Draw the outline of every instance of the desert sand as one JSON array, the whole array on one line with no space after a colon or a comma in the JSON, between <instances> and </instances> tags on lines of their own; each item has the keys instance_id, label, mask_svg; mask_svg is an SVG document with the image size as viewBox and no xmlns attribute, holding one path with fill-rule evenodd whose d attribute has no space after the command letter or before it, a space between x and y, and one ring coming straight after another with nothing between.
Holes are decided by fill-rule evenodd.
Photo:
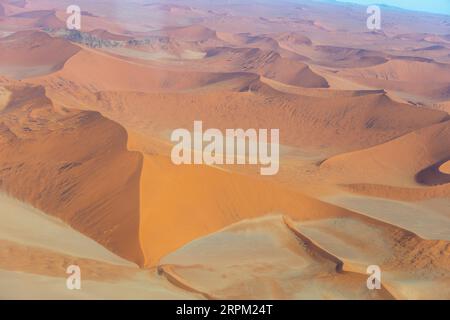
<instances>
[{"instance_id":1,"label":"desert sand","mask_svg":"<svg viewBox=\"0 0 450 320\"><path fill-rule=\"evenodd\" d=\"M365 7L352 4L308 1L272 3L174 0L169 3L118 1L77 1L82 10L82 28L78 31L66 30L66 7L73 3L52 0L20 1L0 0L0 299L450 299L450 93L450 36L448 16L383 7L383 29L374 33L366 29ZM276 128L280 130L280 171L276 176L262 177L252 165L174 165L170 158L172 130L191 127L199 119L206 128ZM74 263L82 268L82 290L67 290L65 269ZM378 265L382 271L382 289L367 289L367 266Z\"/></svg>"}]
</instances>

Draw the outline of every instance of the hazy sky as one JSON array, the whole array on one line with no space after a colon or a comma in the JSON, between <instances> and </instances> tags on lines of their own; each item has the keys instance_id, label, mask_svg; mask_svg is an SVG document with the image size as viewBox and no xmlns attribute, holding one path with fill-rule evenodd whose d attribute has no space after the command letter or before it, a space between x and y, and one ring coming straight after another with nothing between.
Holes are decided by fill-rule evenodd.
<instances>
[{"instance_id":1,"label":"hazy sky","mask_svg":"<svg viewBox=\"0 0 450 320\"><path fill-rule=\"evenodd\" d=\"M374 4L385 4L403 8L411 10L425 11L450 15L450 0L337 0L343 2L349 2L361 4L365 5Z\"/></svg>"}]
</instances>

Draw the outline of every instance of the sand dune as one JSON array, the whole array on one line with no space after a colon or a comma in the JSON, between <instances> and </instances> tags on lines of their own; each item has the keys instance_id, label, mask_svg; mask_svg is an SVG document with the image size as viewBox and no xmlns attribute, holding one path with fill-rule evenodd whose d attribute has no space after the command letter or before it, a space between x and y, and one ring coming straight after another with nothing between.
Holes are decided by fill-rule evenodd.
<instances>
[{"instance_id":1,"label":"sand dune","mask_svg":"<svg viewBox=\"0 0 450 320\"><path fill-rule=\"evenodd\" d=\"M449 296L448 283L448 276L450 272L448 265L450 257L447 253L449 246L449 241L436 241L424 240L413 234L390 226L352 217L327 220L321 220L294 224L299 231L315 241L323 248L343 261L343 270L358 273L365 274L367 266L378 265L382 271L382 284L396 299L428 299L438 296L444 298ZM414 286L410 287L410 282L423 281L423 286L414 289Z\"/></svg>"},{"instance_id":2,"label":"sand dune","mask_svg":"<svg viewBox=\"0 0 450 320\"><path fill-rule=\"evenodd\" d=\"M448 83L450 80L450 65L437 63L428 61L418 61L407 59L396 59L377 66L361 69L356 69L340 71L338 74L345 78L351 79L360 83L374 87L388 89L405 92L416 95L428 97L441 100L448 100Z\"/></svg>"},{"instance_id":3,"label":"sand dune","mask_svg":"<svg viewBox=\"0 0 450 320\"><path fill-rule=\"evenodd\" d=\"M62 70L53 74L49 80L45 80L57 86L62 85L72 85L76 87L87 88L93 92L105 90L155 92L160 90L164 91L185 90L206 86L235 79L255 79L254 75L242 73L219 73L180 71L151 67L137 63L129 62L120 59L109 55L96 52L85 48L69 59ZM41 81L44 79L38 79L35 81Z\"/></svg>"},{"instance_id":4,"label":"sand dune","mask_svg":"<svg viewBox=\"0 0 450 320\"><path fill-rule=\"evenodd\" d=\"M1 73L12 78L21 79L45 74L53 72L62 68L65 62L71 57L79 51L78 47L64 40L53 38L43 32L31 31L22 31L1 39L0 40L0 69Z\"/></svg>"},{"instance_id":5,"label":"sand dune","mask_svg":"<svg viewBox=\"0 0 450 320\"><path fill-rule=\"evenodd\" d=\"M0 298L36 299L183 299L449 299L450 151L449 89L450 73L449 23L443 16L383 7L382 30L373 33L366 29L365 7L336 2L287 3L196 1L161 3L80 0L83 32L77 37L65 30L66 3L49 0L0 0L0 191L9 196L0 196ZM280 172L273 177L260 177L259 166L174 165L170 158L172 129L192 129L194 120L202 120L204 128L280 129ZM70 263L82 266L82 291L70 291L65 288L66 268ZM371 291L366 287L367 265L380 265L383 289Z\"/></svg>"},{"instance_id":6,"label":"sand dune","mask_svg":"<svg viewBox=\"0 0 450 320\"><path fill-rule=\"evenodd\" d=\"M416 176L420 171L441 161L447 160L450 155L450 149L446 142L450 141L450 121L445 121L409 134L389 142L368 149L340 155L327 160L321 165L321 169L330 173L330 176L335 178L340 183L366 183L407 187L418 186L416 180ZM414 159L411 158L411 154L414 154Z\"/></svg>"},{"instance_id":7,"label":"sand dune","mask_svg":"<svg viewBox=\"0 0 450 320\"><path fill-rule=\"evenodd\" d=\"M287 84L303 87L319 88L324 88L328 87L326 80L322 77L316 74L304 63L281 57L277 52L271 51L266 51L256 48L241 48L219 47L207 51L205 59L209 60L204 62L215 65L231 66L231 70L238 71L243 71L254 72L271 79Z\"/></svg>"},{"instance_id":8,"label":"sand dune","mask_svg":"<svg viewBox=\"0 0 450 320\"><path fill-rule=\"evenodd\" d=\"M131 267L133 264L113 254L93 240L72 229L56 218L50 216L26 204L5 195L0 195L1 208L2 212L0 218L2 222L0 234L1 234L2 247L17 245L26 246L33 246L45 251L50 251L73 256L105 262L111 264Z\"/></svg>"},{"instance_id":9,"label":"sand dune","mask_svg":"<svg viewBox=\"0 0 450 320\"><path fill-rule=\"evenodd\" d=\"M131 40L134 38L126 36L112 33L106 30L102 29L96 29L91 31L90 30L89 34L99 39L105 40L122 41L126 41Z\"/></svg>"},{"instance_id":10,"label":"sand dune","mask_svg":"<svg viewBox=\"0 0 450 320\"><path fill-rule=\"evenodd\" d=\"M336 272L336 264L312 251L285 226L280 216L275 216L240 222L216 233L190 243L181 249L169 255L162 260L159 268L170 276L181 278L185 284L214 298L225 299L242 298L265 299L353 299L357 297L367 299L391 298L390 294L386 290L371 292L364 289L365 281L363 277L353 273L343 272Z\"/></svg>"},{"instance_id":11,"label":"sand dune","mask_svg":"<svg viewBox=\"0 0 450 320\"><path fill-rule=\"evenodd\" d=\"M145 156L141 180L141 212L140 237L147 265L155 265L161 257L188 242L243 219L256 217L273 212L282 212L305 220L316 219L324 216L345 215L346 211L336 207L326 205L321 202L303 195L300 193L269 181L228 172L211 167L174 167L168 158L160 156ZM169 234L165 232L168 228L173 231ZM169 201L176 195L177 201ZM201 223L207 219L208 223ZM164 211L164 215L159 214Z\"/></svg>"},{"instance_id":12,"label":"sand dune","mask_svg":"<svg viewBox=\"0 0 450 320\"><path fill-rule=\"evenodd\" d=\"M216 33L215 31L201 25L190 25L192 26L180 27L169 27L159 31L162 35L167 36L171 38L177 38L182 39L185 41L204 41L216 38Z\"/></svg>"},{"instance_id":13,"label":"sand dune","mask_svg":"<svg viewBox=\"0 0 450 320\"><path fill-rule=\"evenodd\" d=\"M91 239L72 229L59 220L51 217L25 204L4 195L0 195L1 220L0 235L0 299L121 299L125 298L144 299L197 299L202 297L187 293L171 285L165 279L158 277L154 271L141 271L133 264L115 255ZM71 265L77 265L81 268L82 284L82 291L71 291L66 289L66 268Z\"/></svg>"},{"instance_id":14,"label":"sand dune","mask_svg":"<svg viewBox=\"0 0 450 320\"><path fill-rule=\"evenodd\" d=\"M119 126L94 112L55 110L46 96L42 87L19 86L6 87L12 92L12 103L7 105L0 117L2 124L2 151L0 159L2 189L17 198L27 202L47 213L54 215L66 222L74 228L88 235L114 252L139 264L142 261L137 232L139 221L139 175L142 158L139 154L126 151L126 132ZM85 193L80 190L90 190Z\"/></svg>"},{"instance_id":15,"label":"sand dune","mask_svg":"<svg viewBox=\"0 0 450 320\"><path fill-rule=\"evenodd\" d=\"M450 174L450 161L448 161L446 162L439 167L439 169L442 173L446 174Z\"/></svg>"},{"instance_id":16,"label":"sand dune","mask_svg":"<svg viewBox=\"0 0 450 320\"><path fill-rule=\"evenodd\" d=\"M37 28L52 29L56 30L65 28L66 24L62 21L57 18L54 10L39 10L35 11L28 11L19 13L12 16L14 18L29 19L33 19L32 25Z\"/></svg>"}]
</instances>

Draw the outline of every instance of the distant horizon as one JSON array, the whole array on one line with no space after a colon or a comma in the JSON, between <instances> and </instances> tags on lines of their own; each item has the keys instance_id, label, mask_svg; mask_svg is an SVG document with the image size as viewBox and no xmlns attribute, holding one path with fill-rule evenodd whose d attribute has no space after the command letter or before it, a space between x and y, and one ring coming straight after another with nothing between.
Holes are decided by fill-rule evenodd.
<instances>
[{"instance_id":1,"label":"distant horizon","mask_svg":"<svg viewBox=\"0 0 450 320\"><path fill-rule=\"evenodd\" d=\"M363 5L371 5L373 4L386 5L403 9L407 10L416 11L446 15L450 15L450 0L430 0L426 1L418 0L335 0L336 2L347 3L351 3Z\"/></svg>"}]
</instances>

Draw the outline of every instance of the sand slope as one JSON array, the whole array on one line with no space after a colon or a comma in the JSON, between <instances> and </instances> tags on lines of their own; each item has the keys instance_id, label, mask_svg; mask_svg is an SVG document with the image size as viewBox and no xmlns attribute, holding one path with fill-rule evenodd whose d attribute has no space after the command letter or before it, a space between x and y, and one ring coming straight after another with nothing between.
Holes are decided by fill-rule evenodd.
<instances>
[{"instance_id":1,"label":"sand slope","mask_svg":"<svg viewBox=\"0 0 450 320\"><path fill-rule=\"evenodd\" d=\"M370 291L365 288L365 278L357 274L345 272L337 272L335 262L325 258L293 234L278 215L252 220L242 221L216 233L192 242L163 259L159 268L169 278L177 279L186 285L214 298L227 299L245 298L256 299L353 299L357 297L365 299L390 299L390 295L386 290L378 291Z\"/></svg>"},{"instance_id":2,"label":"sand slope","mask_svg":"<svg viewBox=\"0 0 450 320\"><path fill-rule=\"evenodd\" d=\"M0 39L0 72L5 75L13 78L20 79L41 75L53 72L62 68L67 59L68 59L79 51L78 47L64 40L53 38L43 32L31 31L22 31Z\"/></svg>"},{"instance_id":3,"label":"sand slope","mask_svg":"<svg viewBox=\"0 0 450 320\"><path fill-rule=\"evenodd\" d=\"M0 299L125 299L199 299L200 295L191 294L175 287L152 271L140 271L137 266L113 254L98 243L65 225L62 221L49 216L19 201L0 194ZM66 285L67 274L65 269L71 265L78 265L81 270L81 290L67 290Z\"/></svg>"},{"instance_id":4,"label":"sand slope","mask_svg":"<svg viewBox=\"0 0 450 320\"><path fill-rule=\"evenodd\" d=\"M5 108L0 116L1 128L0 142L2 149L0 160L0 187L13 196L63 220L76 229L88 235L116 253L137 263L141 263L141 255L137 235L139 220L139 173L142 159L140 155L126 150L126 132L118 125L102 117L99 113L62 110L56 111L46 96L42 87L24 86L19 85L7 87L12 93L12 102Z\"/></svg>"}]
</instances>

